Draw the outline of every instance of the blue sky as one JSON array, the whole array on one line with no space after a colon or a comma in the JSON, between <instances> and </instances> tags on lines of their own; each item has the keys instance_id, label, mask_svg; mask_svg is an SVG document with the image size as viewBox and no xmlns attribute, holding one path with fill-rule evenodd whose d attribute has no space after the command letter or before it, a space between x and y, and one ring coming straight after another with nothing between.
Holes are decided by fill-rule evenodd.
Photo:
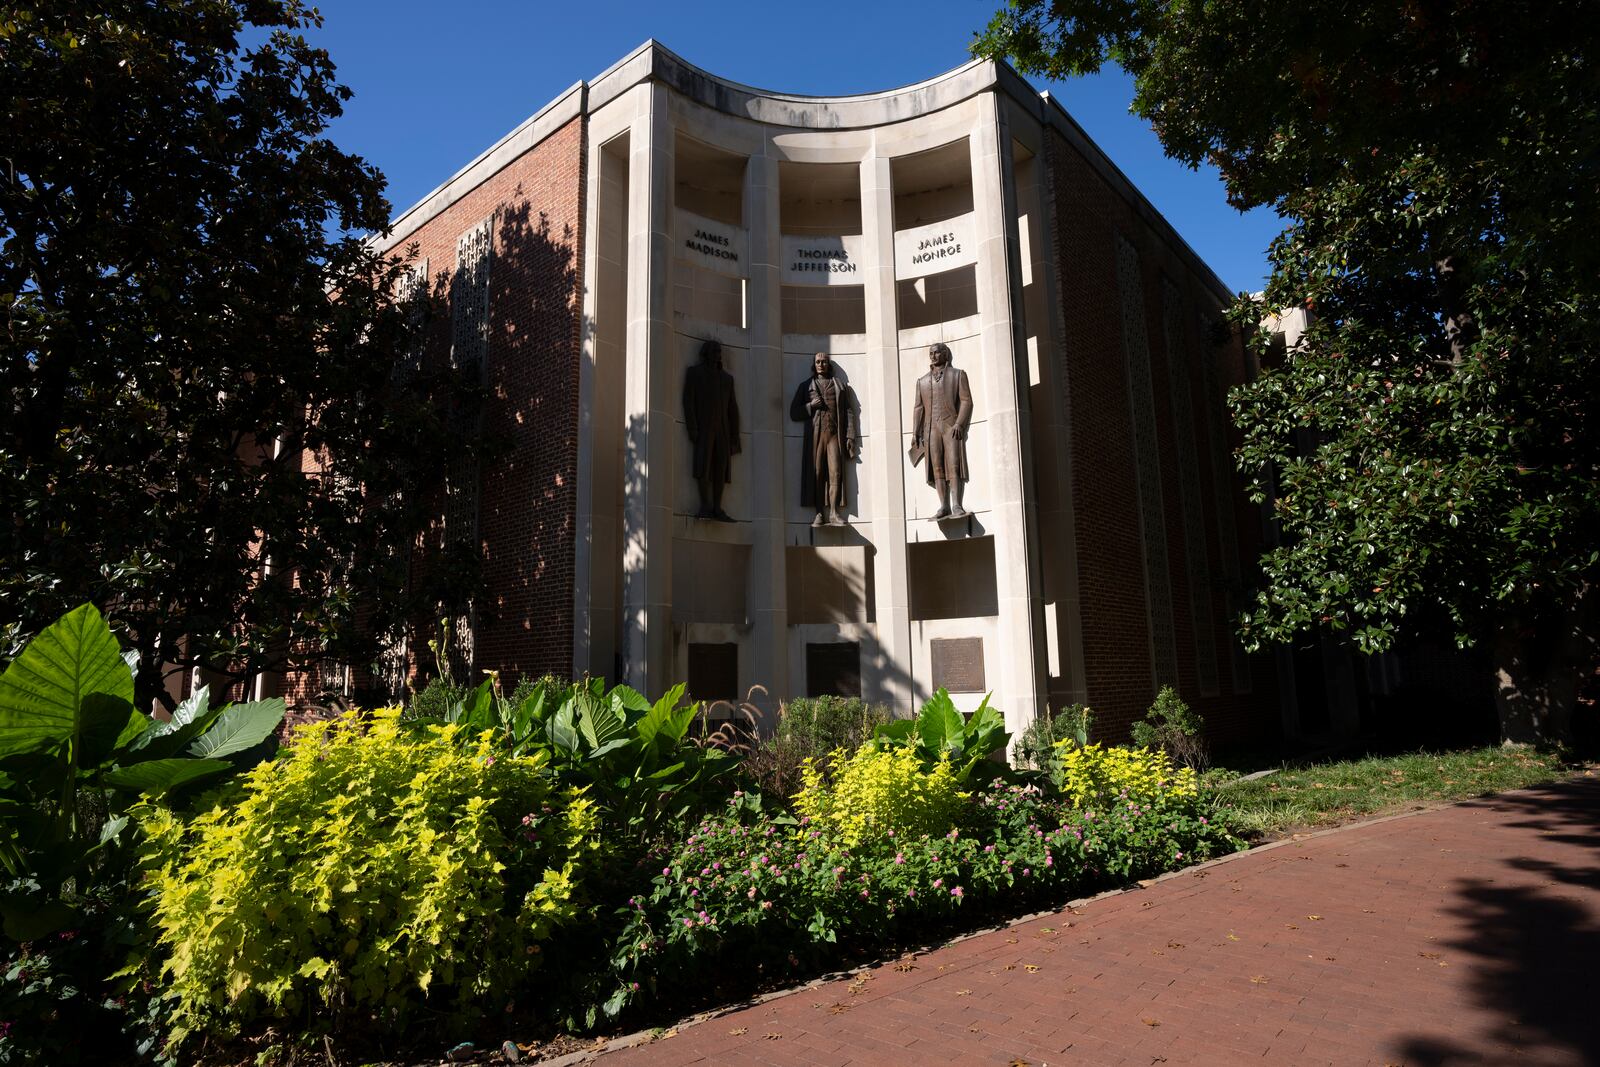
<instances>
[{"instance_id":1,"label":"blue sky","mask_svg":"<svg viewBox=\"0 0 1600 1067\"><path fill-rule=\"evenodd\" d=\"M569 86L596 75L652 36L688 61L726 78L765 89L819 95L873 92L923 80L967 61L970 42L998 2L939 0L917 3L818 0L792 5L752 2L663 3L482 0L329 0L319 6L326 24L307 36L330 52L342 81L356 93L331 135L345 149L362 155L388 175L390 202L401 211ZM1269 210L1241 215L1227 205L1220 180L1210 169L1193 172L1166 158L1151 130L1127 112L1133 86L1118 70L1089 79L1032 83L1054 95L1232 289L1258 290L1266 276L1265 248L1281 226Z\"/></svg>"}]
</instances>

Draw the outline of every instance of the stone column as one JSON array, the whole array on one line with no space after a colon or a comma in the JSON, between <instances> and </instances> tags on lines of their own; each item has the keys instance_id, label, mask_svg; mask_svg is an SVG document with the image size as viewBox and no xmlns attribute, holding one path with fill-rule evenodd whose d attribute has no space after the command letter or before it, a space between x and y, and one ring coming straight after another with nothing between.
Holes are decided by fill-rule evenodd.
<instances>
[{"instance_id":1,"label":"stone column","mask_svg":"<svg viewBox=\"0 0 1600 1067\"><path fill-rule=\"evenodd\" d=\"M861 195L864 255L864 285L867 364L867 396L861 401L872 409L874 455L864 457L880 512L871 516L877 552L872 564L875 584L876 650L869 667L872 681L864 686L864 696L870 701L886 703L900 716L913 712L912 653L905 504L902 391L900 379L893 229L894 207L890 157L880 155L876 144L861 165Z\"/></svg>"},{"instance_id":2,"label":"stone column","mask_svg":"<svg viewBox=\"0 0 1600 1067\"><path fill-rule=\"evenodd\" d=\"M769 134L747 161L744 197L749 246L746 317L750 349L747 367L753 410L744 417L751 436L751 457L745 468L753 480L750 495L752 538L749 583L749 662L740 669L748 681L762 685L768 694L756 702L765 709L774 711L778 700L788 692L787 577L785 551L785 461L784 436L787 414L783 390L781 299L781 240L778 163Z\"/></svg>"},{"instance_id":3,"label":"stone column","mask_svg":"<svg viewBox=\"0 0 1600 1067\"><path fill-rule=\"evenodd\" d=\"M623 585L623 679L636 690L653 696L671 682L672 523L676 411L682 400L671 320L671 217L675 136L669 114L668 89L652 83L630 134L629 199L629 281L627 299L624 454Z\"/></svg>"},{"instance_id":4,"label":"stone column","mask_svg":"<svg viewBox=\"0 0 1600 1067\"><path fill-rule=\"evenodd\" d=\"M997 575L1000 682L994 700L1004 711L1008 730L1018 734L1040 714L1045 690L1043 675L1046 660L1041 592L1029 464L1031 442L1027 394L1027 358L1014 310L1021 279L1018 252L1009 238L1015 205L1010 136L997 97L991 95L984 118L973 130L970 143L976 229L980 237L976 274L977 302L991 409L986 412L992 450L989 493L993 518Z\"/></svg>"}]
</instances>

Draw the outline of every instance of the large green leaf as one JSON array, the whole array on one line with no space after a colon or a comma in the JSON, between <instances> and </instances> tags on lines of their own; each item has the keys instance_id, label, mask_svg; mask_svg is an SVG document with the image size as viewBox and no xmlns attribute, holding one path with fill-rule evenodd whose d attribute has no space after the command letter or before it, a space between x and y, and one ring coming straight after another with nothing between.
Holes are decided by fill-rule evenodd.
<instances>
[{"instance_id":1,"label":"large green leaf","mask_svg":"<svg viewBox=\"0 0 1600 1067\"><path fill-rule=\"evenodd\" d=\"M209 710L209 685L203 684L192 691L189 696L179 703L168 720L158 720L136 740L134 748L143 748L160 738L172 735L191 725L197 718Z\"/></svg>"},{"instance_id":2,"label":"large green leaf","mask_svg":"<svg viewBox=\"0 0 1600 1067\"><path fill-rule=\"evenodd\" d=\"M272 698L261 701L231 705L223 710L213 726L192 743L186 752L192 757L216 759L241 752L262 742L276 730L284 718L286 708L283 698Z\"/></svg>"},{"instance_id":3,"label":"large green leaf","mask_svg":"<svg viewBox=\"0 0 1600 1067\"><path fill-rule=\"evenodd\" d=\"M580 715L577 726L592 751L624 735L625 725L609 699L596 699L585 695L580 701Z\"/></svg>"},{"instance_id":4,"label":"large green leaf","mask_svg":"<svg viewBox=\"0 0 1600 1067\"><path fill-rule=\"evenodd\" d=\"M682 738L688 723L692 719L696 706L690 705L688 719L684 719L680 729L679 719L674 712L684 693L685 685L681 683L672 688L658 700L634 726L635 735L646 745L656 746L658 751L665 746L675 746Z\"/></svg>"},{"instance_id":5,"label":"large green leaf","mask_svg":"<svg viewBox=\"0 0 1600 1067\"><path fill-rule=\"evenodd\" d=\"M101 692L133 703L133 678L124 661L118 643L97 608L85 603L49 626L30 642L0 677L0 756L27 750L43 744L76 739L79 729L79 710L85 696Z\"/></svg>"},{"instance_id":6,"label":"large green leaf","mask_svg":"<svg viewBox=\"0 0 1600 1067\"><path fill-rule=\"evenodd\" d=\"M610 695L616 703L620 703L621 707L629 711L642 712L648 711L652 706L649 700L637 691L625 684L618 684L611 689Z\"/></svg>"},{"instance_id":7,"label":"large green leaf","mask_svg":"<svg viewBox=\"0 0 1600 1067\"><path fill-rule=\"evenodd\" d=\"M936 758L945 751L958 754L965 748L964 720L945 689L940 687L924 705L917 720L917 729L930 758Z\"/></svg>"},{"instance_id":8,"label":"large green leaf","mask_svg":"<svg viewBox=\"0 0 1600 1067\"><path fill-rule=\"evenodd\" d=\"M148 722L149 718L136 711L130 703L120 697L104 693L91 693L85 697L79 711L80 722L77 763L80 768L94 768L106 759L118 746L123 736L138 728L135 724L141 721Z\"/></svg>"},{"instance_id":9,"label":"large green leaf","mask_svg":"<svg viewBox=\"0 0 1600 1067\"><path fill-rule=\"evenodd\" d=\"M580 740L576 724L576 713L577 695L575 691L562 704L548 722L546 729L546 733L550 743L555 749L564 753L572 753L576 751Z\"/></svg>"},{"instance_id":10,"label":"large green leaf","mask_svg":"<svg viewBox=\"0 0 1600 1067\"><path fill-rule=\"evenodd\" d=\"M232 770L232 765L223 760L205 759L169 758L152 760L114 770L103 776L102 781L112 787L146 795L159 795L178 787Z\"/></svg>"}]
</instances>

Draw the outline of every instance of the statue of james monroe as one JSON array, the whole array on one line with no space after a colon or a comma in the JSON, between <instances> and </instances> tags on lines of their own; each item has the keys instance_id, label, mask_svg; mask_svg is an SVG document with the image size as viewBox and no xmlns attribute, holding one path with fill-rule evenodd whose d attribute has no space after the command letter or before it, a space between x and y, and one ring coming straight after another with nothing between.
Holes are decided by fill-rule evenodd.
<instances>
[{"instance_id":1,"label":"statue of james monroe","mask_svg":"<svg viewBox=\"0 0 1600 1067\"><path fill-rule=\"evenodd\" d=\"M791 404L791 420L805 423L801 470L801 505L816 508L813 526L847 526L844 514L846 503L845 471L848 461L855 458L858 448L858 429L851 389L834 376L829 353L819 352L814 357L812 377L798 387Z\"/></svg>"},{"instance_id":2,"label":"statue of james monroe","mask_svg":"<svg viewBox=\"0 0 1600 1067\"><path fill-rule=\"evenodd\" d=\"M966 441L973 406L966 372L950 366L951 352L945 343L934 343L929 350L930 372L917 380L911 419L913 442L910 454L913 466L926 455L928 484L938 491L940 506L933 519L960 518L967 514L962 505L964 485L969 478Z\"/></svg>"},{"instance_id":3,"label":"statue of james monroe","mask_svg":"<svg viewBox=\"0 0 1600 1067\"><path fill-rule=\"evenodd\" d=\"M734 521L722 508L723 490L731 480L731 456L741 451L739 418L733 377L721 368L721 345L716 340L707 340L700 349L700 363L687 369L683 390L683 405L686 428L693 447L693 472L699 492L698 518L729 522Z\"/></svg>"}]
</instances>

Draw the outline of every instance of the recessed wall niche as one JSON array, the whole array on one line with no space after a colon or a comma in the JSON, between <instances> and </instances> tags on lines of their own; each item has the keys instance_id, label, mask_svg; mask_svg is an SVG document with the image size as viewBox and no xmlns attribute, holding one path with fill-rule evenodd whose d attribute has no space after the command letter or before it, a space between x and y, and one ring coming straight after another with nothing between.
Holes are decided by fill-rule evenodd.
<instances>
[{"instance_id":1,"label":"recessed wall niche","mask_svg":"<svg viewBox=\"0 0 1600 1067\"><path fill-rule=\"evenodd\" d=\"M744 215L744 183L747 157L704 144L680 133L675 138L673 244L675 256L673 311L691 318L743 328L746 323L746 280L748 276L748 238Z\"/></svg>"},{"instance_id":2,"label":"recessed wall niche","mask_svg":"<svg viewBox=\"0 0 1600 1067\"><path fill-rule=\"evenodd\" d=\"M984 536L948 541L913 542L907 545L911 619L922 620L985 617L999 614L993 537Z\"/></svg>"},{"instance_id":3,"label":"recessed wall niche","mask_svg":"<svg viewBox=\"0 0 1600 1067\"><path fill-rule=\"evenodd\" d=\"M779 165L780 228L782 233L781 296L782 332L789 335L851 335L865 332L864 265L859 167L855 164L815 164L783 161Z\"/></svg>"},{"instance_id":4,"label":"recessed wall niche","mask_svg":"<svg viewBox=\"0 0 1600 1067\"><path fill-rule=\"evenodd\" d=\"M922 153L896 158L893 164L896 293L899 325L903 329L957 320L977 313L975 268L978 248L975 220L969 143L965 138Z\"/></svg>"},{"instance_id":5,"label":"recessed wall niche","mask_svg":"<svg viewBox=\"0 0 1600 1067\"><path fill-rule=\"evenodd\" d=\"M823 547L790 546L786 550L788 620L791 625L822 623L856 623L873 621L870 557L864 546L843 546Z\"/></svg>"}]
</instances>

